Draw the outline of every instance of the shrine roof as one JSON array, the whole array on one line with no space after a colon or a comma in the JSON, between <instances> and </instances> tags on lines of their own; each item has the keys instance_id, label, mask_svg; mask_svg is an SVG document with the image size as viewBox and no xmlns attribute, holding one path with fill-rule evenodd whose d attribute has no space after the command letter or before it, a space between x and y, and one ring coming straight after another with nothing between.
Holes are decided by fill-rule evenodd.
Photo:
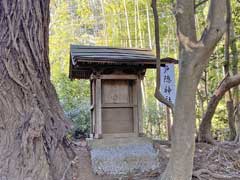
<instances>
[{"instance_id":1,"label":"shrine roof","mask_svg":"<svg viewBox=\"0 0 240 180\"><path fill-rule=\"evenodd\" d=\"M76 78L82 78L87 79L90 75L93 67L100 66L106 67L107 66L140 66L146 68L156 68L156 58L153 54L151 50L147 49L125 48L119 48L100 46L92 46L74 45L70 45L70 73L69 75L71 79ZM171 63L177 64L177 61L171 58L164 58L161 62L162 64Z\"/></svg>"}]
</instances>

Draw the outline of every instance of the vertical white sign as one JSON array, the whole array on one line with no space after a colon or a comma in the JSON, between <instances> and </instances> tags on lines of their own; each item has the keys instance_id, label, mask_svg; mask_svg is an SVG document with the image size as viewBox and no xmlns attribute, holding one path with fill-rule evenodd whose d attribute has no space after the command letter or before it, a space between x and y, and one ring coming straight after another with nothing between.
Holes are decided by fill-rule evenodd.
<instances>
[{"instance_id":1,"label":"vertical white sign","mask_svg":"<svg viewBox=\"0 0 240 180\"><path fill-rule=\"evenodd\" d=\"M164 97L168 100L175 104L176 94L175 77L174 64L166 64L165 67L161 67L161 92Z\"/></svg>"}]
</instances>

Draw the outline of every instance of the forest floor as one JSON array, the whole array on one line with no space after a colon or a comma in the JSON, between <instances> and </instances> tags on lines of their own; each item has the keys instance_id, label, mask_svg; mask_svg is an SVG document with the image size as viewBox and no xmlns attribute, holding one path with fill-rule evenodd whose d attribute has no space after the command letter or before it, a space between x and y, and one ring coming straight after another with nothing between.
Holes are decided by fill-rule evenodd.
<instances>
[{"instance_id":1,"label":"forest floor","mask_svg":"<svg viewBox=\"0 0 240 180\"><path fill-rule=\"evenodd\" d=\"M197 143L196 148L194 160L194 171L193 180L240 180L240 145L224 142L226 143L220 143L217 145L211 145L203 143ZM133 175L129 174L128 176L120 177L98 176L93 174L91 167L90 155L86 145L86 141L82 140L74 143L73 148L76 154L76 158L72 162L72 171L68 175L73 180L157 180L159 175L154 172L145 174ZM155 141L154 144L155 148L159 151L159 159L161 163L160 172L163 172L166 167L168 160L170 152L170 145L165 142Z\"/></svg>"},{"instance_id":2,"label":"forest floor","mask_svg":"<svg viewBox=\"0 0 240 180\"><path fill-rule=\"evenodd\" d=\"M238 144L227 142L222 142L224 143L220 143L217 145L211 145L203 143L197 143L196 148L194 160L194 175L195 179L204 180L240 180L240 145Z\"/></svg>"}]
</instances>

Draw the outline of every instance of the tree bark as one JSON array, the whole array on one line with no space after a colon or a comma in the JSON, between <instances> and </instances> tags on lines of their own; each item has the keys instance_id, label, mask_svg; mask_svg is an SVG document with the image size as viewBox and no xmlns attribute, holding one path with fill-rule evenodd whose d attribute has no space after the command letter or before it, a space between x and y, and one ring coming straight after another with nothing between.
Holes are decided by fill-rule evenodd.
<instances>
[{"instance_id":1,"label":"tree bark","mask_svg":"<svg viewBox=\"0 0 240 180\"><path fill-rule=\"evenodd\" d=\"M229 75L223 79L219 86L215 91L208 104L207 110L204 115L202 121L200 125L198 137L198 141L200 142L215 143L212 137L211 132L211 121L213 117L218 104L225 94L228 91L232 88L240 84L240 75L231 76L231 78Z\"/></svg>"},{"instance_id":2,"label":"tree bark","mask_svg":"<svg viewBox=\"0 0 240 180\"><path fill-rule=\"evenodd\" d=\"M228 123L230 132L229 133L229 140L231 141L235 140L236 136L236 128L235 124L234 111L234 103L232 99L230 99L230 100L226 102L226 105L228 113Z\"/></svg>"},{"instance_id":3,"label":"tree bark","mask_svg":"<svg viewBox=\"0 0 240 180\"><path fill-rule=\"evenodd\" d=\"M234 141L236 142L234 143L240 143L240 104L238 104L235 109L235 113L234 114L236 122L236 136Z\"/></svg>"},{"instance_id":4,"label":"tree bark","mask_svg":"<svg viewBox=\"0 0 240 180\"><path fill-rule=\"evenodd\" d=\"M240 142L240 116L239 109L240 111L239 102L239 86L235 86L233 89L233 98L235 109L234 117L235 121L235 125L236 133L235 142L238 143ZM232 54L233 63L232 68L233 75L239 74L238 73L238 62L239 60L238 56L237 45L235 40L236 36L234 31L234 27L232 24L231 33L231 39L230 46Z\"/></svg>"},{"instance_id":5,"label":"tree bark","mask_svg":"<svg viewBox=\"0 0 240 180\"><path fill-rule=\"evenodd\" d=\"M176 9L175 9L177 24L177 33L180 44L179 56L180 62L179 78L177 92L176 102L174 112L174 118L172 134L172 148L169 161L166 169L161 178L161 180L192 180L193 158L195 147L195 121L196 117L195 112L195 97L198 84L202 74L216 45L220 40L226 29L225 14L226 16L226 0L211 0L209 9L208 20L208 25L203 33L201 40L197 41L194 12L194 1L190 0L177 0Z\"/></svg>"},{"instance_id":6,"label":"tree bark","mask_svg":"<svg viewBox=\"0 0 240 180\"><path fill-rule=\"evenodd\" d=\"M193 166L194 143L195 125L195 112L190 109L195 106L195 102L196 82L191 74L187 73L188 72L184 72L180 74L179 81L180 82L178 86L177 96L175 105L174 122L172 128L172 137L171 146L172 150L169 163L165 172L161 179L164 180L191 180L191 173Z\"/></svg>"},{"instance_id":7,"label":"tree bark","mask_svg":"<svg viewBox=\"0 0 240 180\"><path fill-rule=\"evenodd\" d=\"M225 62L224 67L224 69L225 77L228 73L229 75L230 65L230 51L229 53L230 47L230 28L232 19L231 12L231 6L230 1L227 1L226 5L227 9L227 14L226 18L227 28L225 35L225 39L224 54ZM230 131L229 138L230 140L234 140L236 135L235 122L234 115L233 117L234 111L234 103L233 101L231 89L225 95L226 106L228 117L228 122Z\"/></svg>"},{"instance_id":8,"label":"tree bark","mask_svg":"<svg viewBox=\"0 0 240 180\"><path fill-rule=\"evenodd\" d=\"M66 139L64 138L68 125L65 121L63 112L59 104L55 90L50 81L50 71L48 55L49 13L49 0L30 1L26 0L19 1L15 0L10 1L6 0L1 0L0 5L0 101L0 179L15 180L58 180L62 179L69 164L69 159L73 157L67 146Z\"/></svg>"}]
</instances>

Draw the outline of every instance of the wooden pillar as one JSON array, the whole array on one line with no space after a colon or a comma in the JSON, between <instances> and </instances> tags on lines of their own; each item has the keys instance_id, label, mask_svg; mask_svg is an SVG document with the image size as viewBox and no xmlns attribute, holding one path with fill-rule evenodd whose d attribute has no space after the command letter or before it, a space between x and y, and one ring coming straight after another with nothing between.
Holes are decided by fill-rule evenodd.
<instances>
[{"instance_id":1,"label":"wooden pillar","mask_svg":"<svg viewBox=\"0 0 240 180\"><path fill-rule=\"evenodd\" d=\"M139 132L139 125L138 110L138 95L137 84L137 80L134 80L133 83L132 96L133 100L132 98L133 106L133 119L134 123L133 121L134 127L134 133L138 134Z\"/></svg>"},{"instance_id":2,"label":"wooden pillar","mask_svg":"<svg viewBox=\"0 0 240 180\"><path fill-rule=\"evenodd\" d=\"M90 104L91 102L90 111L90 137L94 132L94 128L93 121L94 117L93 119L94 113L94 104L93 97L94 99L93 92L93 80L90 79Z\"/></svg>"},{"instance_id":3,"label":"wooden pillar","mask_svg":"<svg viewBox=\"0 0 240 180\"><path fill-rule=\"evenodd\" d=\"M95 116L96 122L96 127L95 138L101 138L102 136L102 97L101 88L102 90L101 85L101 80L102 79L98 78L96 80L96 85L95 89L96 93L96 108L95 113L96 111L96 118Z\"/></svg>"},{"instance_id":4,"label":"wooden pillar","mask_svg":"<svg viewBox=\"0 0 240 180\"><path fill-rule=\"evenodd\" d=\"M91 79L91 87L92 91L91 89L92 93L91 91L92 99L91 110L91 114L92 116L91 115L92 127L92 134L94 135L96 131L96 89L95 91L96 87L96 81L95 79Z\"/></svg>"},{"instance_id":5,"label":"wooden pillar","mask_svg":"<svg viewBox=\"0 0 240 180\"><path fill-rule=\"evenodd\" d=\"M138 132L140 135L143 134L143 127L142 112L142 90L141 83L142 85L141 80L142 80L140 76L137 80L137 99L138 115Z\"/></svg>"}]
</instances>

